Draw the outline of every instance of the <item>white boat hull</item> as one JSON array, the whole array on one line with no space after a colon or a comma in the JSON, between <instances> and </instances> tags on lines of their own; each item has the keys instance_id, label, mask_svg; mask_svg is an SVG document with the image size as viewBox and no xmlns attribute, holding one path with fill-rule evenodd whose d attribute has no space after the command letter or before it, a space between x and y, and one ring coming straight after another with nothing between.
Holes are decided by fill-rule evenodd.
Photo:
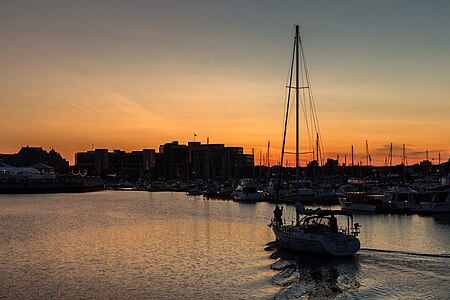
<instances>
[{"instance_id":1,"label":"white boat hull","mask_svg":"<svg viewBox=\"0 0 450 300\"><path fill-rule=\"evenodd\" d=\"M384 204L365 202L358 202L350 201L345 198L339 198L339 200L342 210L360 212L378 213L382 213L387 211L387 206L388 205Z\"/></svg>"},{"instance_id":2,"label":"white boat hull","mask_svg":"<svg viewBox=\"0 0 450 300\"><path fill-rule=\"evenodd\" d=\"M321 234L307 233L303 229L296 226L289 225L285 226L276 226L272 227L274 233L276 237L279 247L285 249L303 252L332 255L337 256L346 256L355 254L360 248L360 242L356 237L343 234L344 233L325 233Z\"/></svg>"},{"instance_id":3,"label":"white boat hull","mask_svg":"<svg viewBox=\"0 0 450 300\"><path fill-rule=\"evenodd\" d=\"M450 213L450 188L447 189L442 191L440 191L436 192L430 202L420 202L418 206L417 211L420 213Z\"/></svg>"},{"instance_id":4,"label":"white boat hull","mask_svg":"<svg viewBox=\"0 0 450 300\"><path fill-rule=\"evenodd\" d=\"M232 194L234 200L239 201L261 201L264 199L262 193L259 192L253 193L236 192Z\"/></svg>"},{"instance_id":5,"label":"white boat hull","mask_svg":"<svg viewBox=\"0 0 450 300\"><path fill-rule=\"evenodd\" d=\"M346 201L340 201L341 205L341 208L344 210L354 211L367 212L376 212L377 208L377 206L376 205L366 204L354 203Z\"/></svg>"},{"instance_id":6,"label":"white boat hull","mask_svg":"<svg viewBox=\"0 0 450 300\"><path fill-rule=\"evenodd\" d=\"M415 212L427 214L428 213L450 213L450 203L448 202L439 203L427 202L421 202L416 209L414 209Z\"/></svg>"},{"instance_id":7,"label":"white boat hull","mask_svg":"<svg viewBox=\"0 0 450 300\"><path fill-rule=\"evenodd\" d=\"M450 202L446 202L444 203L433 203L433 205L432 209L433 213L450 213Z\"/></svg>"}]
</instances>

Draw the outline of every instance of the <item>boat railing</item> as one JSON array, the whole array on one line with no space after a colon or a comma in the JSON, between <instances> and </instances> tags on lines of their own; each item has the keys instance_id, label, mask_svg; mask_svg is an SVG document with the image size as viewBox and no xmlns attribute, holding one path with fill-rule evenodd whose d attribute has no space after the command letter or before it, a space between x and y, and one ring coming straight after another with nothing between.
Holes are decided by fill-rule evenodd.
<instances>
[{"instance_id":1,"label":"boat railing","mask_svg":"<svg viewBox=\"0 0 450 300\"><path fill-rule=\"evenodd\" d=\"M287 230L291 232L294 227L299 229L303 229L306 232L323 235L330 238L334 238L338 239L342 237L347 237L351 236L356 237L360 234L360 224L358 223L353 224L353 222L349 222L348 226L344 227L340 227L336 230L332 230L330 226L326 224L315 224L301 223L298 225L294 226L294 221L287 227L281 226L286 223L284 218L281 224L278 219L273 218L268 226L271 227L279 227Z\"/></svg>"},{"instance_id":2,"label":"boat railing","mask_svg":"<svg viewBox=\"0 0 450 300\"><path fill-rule=\"evenodd\" d=\"M355 223L351 229L349 229L349 234L355 237L359 236L360 230L361 225L359 223Z\"/></svg>"}]
</instances>

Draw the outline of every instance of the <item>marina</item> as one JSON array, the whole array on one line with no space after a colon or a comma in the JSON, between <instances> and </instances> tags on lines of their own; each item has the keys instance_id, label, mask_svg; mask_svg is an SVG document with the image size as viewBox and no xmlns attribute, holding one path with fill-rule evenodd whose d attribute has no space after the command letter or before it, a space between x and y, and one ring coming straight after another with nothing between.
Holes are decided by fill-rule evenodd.
<instances>
[{"instance_id":1,"label":"marina","mask_svg":"<svg viewBox=\"0 0 450 300\"><path fill-rule=\"evenodd\" d=\"M81 299L86 298L107 299L111 298L130 299L288 299L304 297L315 299L418 299L448 299L450 278L448 272L450 265L450 218L446 215L427 216L411 215L354 214L355 222L363 224L360 235L361 250L349 258L317 257L309 255L300 255L279 249L273 244L274 236L268 225L274 206L265 202L248 203L207 199L202 196L189 196L182 193L166 192L108 191L78 194L19 195L0 195L0 298L12 299L61 298ZM286 205L284 216L287 220L296 218L290 212L294 206ZM340 209L332 205L329 209Z\"/></svg>"},{"instance_id":2,"label":"marina","mask_svg":"<svg viewBox=\"0 0 450 300\"><path fill-rule=\"evenodd\" d=\"M0 300L56 299L245 300L450 299L450 84L450 17L450 2L440 1L430 4L402 1L328 1L326 8L318 1L85 1L21 1L5 0L0 11L0 81L1 133L0 144Z\"/></svg>"}]
</instances>

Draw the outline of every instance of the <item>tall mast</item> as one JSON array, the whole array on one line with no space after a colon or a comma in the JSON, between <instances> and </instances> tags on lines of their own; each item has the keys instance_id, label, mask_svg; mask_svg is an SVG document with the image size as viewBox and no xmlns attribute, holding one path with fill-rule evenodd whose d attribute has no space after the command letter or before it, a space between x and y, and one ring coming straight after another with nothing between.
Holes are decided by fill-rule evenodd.
<instances>
[{"instance_id":1,"label":"tall mast","mask_svg":"<svg viewBox=\"0 0 450 300\"><path fill-rule=\"evenodd\" d=\"M404 143L403 145L403 164L406 166L408 166L407 156L406 153L406 148Z\"/></svg>"},{"instance_id":2,"label":"tall mast","mask_svg":"<svg viewBox=\"0 0 450 300\"><path fill-rule=\"evenodd\" d=\"M299 193L298 189L299 173L299 146L300 132L299 117L299 86L300 88L299 81L299 25L295 25L296 33L295 42L295 46L296 68L295 66L296 72L296 88L295 86L296 94L296 189L297 199L298 197L298 193Z\"/></svg>"},{"instance_id":3,"label":"tall mast","mask_svg":"<svg viewBox=\"0 0 450 300\"><path fill-rule=\"evenodd\" d=\"M316 174L316 178L315 178L318 183L319 179L319 165L320 167L319 158L319 134L317 131L316 136L316 160L317 162L315 176Z\"/></svg>"},{"instance_id":4,"label":"tall mast","mask_svg":"<svg viewBox=\"0 0 450 300\"><path fill-rule=\"evenodd\" d=\"M393 158L393 145L391 141L390 145L389 156L389 174L393 175L392 174L392 170Z\"/></svg>"},{"instance_id":5,"label":"tall mast","mask_svg":"<svg viewBox=\"0 0 450 300\"><path fill-rule=\"evenodd\" d=\"M317 131L316 136L316 158L318 165L320 165L319 160L319 134Z\"/></svg>"},{"instance_id":6,"label":"tall mast","mask_svg":"<svg viewBox=\"0 0 450 300\"><path fill-rule=\"evenodd\" d=\"M369 151L368 144L368 140L366 140L366 166L369 166Z\"/></svg>"},{"instance_id":7,"label":"tall mast","mask_svg":"<svg viewBox=\"0 0 450 300\"><path fill-rule=\"evenodd\" d=\"M390 146L390 150L389 155L390 155L389 159L389 163L390 167L392 167L393 161L393 145L391 142Z\"/></svg>"},{"instance_id":8,"label":"tall mast","mask_svg":"<svg viewBox=\"0 0 450 300\"><path fill-rule=\"evenodd\" d=\"M294 42L293 49L291 67L290 65L289 80L288 91L286 108L284 124L284 128L282 146L282 150L280 162L280 169L278 181L278 187L276 190L276 202L278 202L279 197L279 193L282 181L282 171L284 159L287 129L288 122L289 116L290 104L291 96L293 71L294 63L293 61L295 56L295 52L297 48L296 42L297 38L294 38Z\"/></svg>"},{"instance_id":9,"label":"tall mast","mask_svg":"<svg viewBox=\"0 0 450 300\"><path fill-rule=\"evenodd\" d=\"M267 152L267 165L269 169L270 167L270 140L268 141Z\"/></svg>"},{"instance_id":10,"label":"tall mast","mask_svg":"<svg viewBox=\"0 0 450 300\"><path fill-rule=\"evenodd\" d=\"M351 165L354 166L354 149L352 144L351 149Z\"/></svg>"}]
</instances>

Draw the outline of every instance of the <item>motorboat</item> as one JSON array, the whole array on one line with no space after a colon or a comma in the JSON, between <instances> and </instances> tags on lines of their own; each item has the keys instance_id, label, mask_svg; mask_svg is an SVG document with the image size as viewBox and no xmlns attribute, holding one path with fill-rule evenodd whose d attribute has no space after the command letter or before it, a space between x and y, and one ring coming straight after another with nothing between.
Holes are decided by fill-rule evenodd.
<instances>
[{"instance_id":1,"label":"motorboat","mask_svg":"<svg viewBox=\"0 0 450 300\"><path fill-rule=\"evenodd\" d=\"M241 182L236 188L233 192L232 195L233 200L240 201L249 201L247 202L261 201L264 199L263 194L262 192L258 190L256 185L255 184L252 180L244 179L246 180L241 180Z\"/></svg>"},{"instance_id":2,"label":"motorboat","mask_svg":"<svg viewBox=\"0 0 450 300\"><path fill-rule=\"evenodd\" d=\"M289 194L291 190L287 188L287 184L283 183L278 184L278 180L276 181L270 181L268 186L267 187L264 192L264 196L265 200L273 202L273 201L282 202L282 198L283 199Z\"/></svg>"},{"instance_id":3,"label":"motorboat","mask_svg":"<svg viewBox=\"0 0 450 300\"><path fill-rule=\"evenodd\" d=\"M292 189L287 193L282 196L281 195L279 200L288 203L295 203L298 201L302 203L303 204L311 204L314 202L315 196L314 190L309 188L304 187L300 187L297 189Z\"/></svg>"},{"instance_id":4,"label":"motorboat","mask_svg":"<svg viewBox=\"0 0 450 300\"><path fill-rule=\"evenodd\" d=\"M331 185L323 185L318 187L314 201L315 204L330 205L339 204L339 194L333 189Z\"/></svg>"},{"instance_id":5,"label":"motorboat","mask_svg":"<svg viewBox=\"0 0 450 300\"><path fill-rule=\"evenodd\" d=\"M257 201L261 201L265 198L263 198L263 194L259 191L256 190L256 188L238 186L233 192L232 195L233 200L240 201L250 201L248 202Z\"/></svg>"},{"instance_id":6,"label":"motorboat","mask_svg":"<svg viewBox=\"0 0 450 300\"><path fill-rule=\"evenodd\" d=\"M348 192L344 198L339 198L342 210L358 212L382 213L389 212L389 206L385 200L386 196L383 194L375 194L368 192L360 191L362 192Z\"/></svg>"},{"instance_id":7,"label":"motorboat","mask_svg":"<svg viewBox=\"0 0 450 300\"><path fill-rule=\"evenodd\" d=\"M199 188L195 187L194 188L190 188L186 193L186 195L195 196L202 195L203 193Z\"/></svg>"},{"instance_id":8,"label":"motorboat","mask_svg":"<svg viewBox=\"0 0 450 300\"><path fill-rule=\"evenodd\" d=\"M298 201L304 204L312 204L314 201L316 195L313 189L309 187L311 183L304 181L306 182L290 183L284 183L275 181L271 181L265 192L265 199L269 201L276 202L290 203L294 204Z\"/></svg>"},{"instance_id":9,"label":"motorboat","mask_svg":"<svg viewBox=\"0 0 450 300\"><path fill-rule=\"evenodd\" d=\"M450 213L450 187L448 186L440 190L434 191L432 196L431 201L426 201L420 202L418 206L415 210L415 212L427 214L428 213L434 214L439 213Z\"/></svg>"},{"instance_id":10,"label":"motorboat","mask_svg":"<svg viewBox=\"0 0 450 300\"><path fill-rule=\"evenodd\" d=\"M419 203L427 198L429 194L427 193L420 193L413 189L408 186L400 186L393 188L388 194L387 192L385 201L386 201L390 209L394 212L403 213L407 213L414 212L418 207Z\"/></svg>"}]
</instances>

